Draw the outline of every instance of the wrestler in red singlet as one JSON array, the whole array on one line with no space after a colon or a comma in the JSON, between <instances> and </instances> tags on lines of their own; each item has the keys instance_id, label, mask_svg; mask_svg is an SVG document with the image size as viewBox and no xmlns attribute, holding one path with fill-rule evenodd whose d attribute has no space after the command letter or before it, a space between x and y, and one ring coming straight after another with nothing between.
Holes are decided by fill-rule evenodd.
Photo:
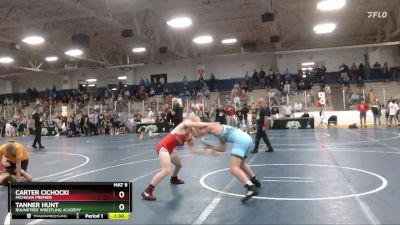
<instances>
[{"instance_id":1,"label":"wrestler in red singlet","mask_svg":"<svg viewBox=\"0 0 400 225\"><path fill-rule=\"evenodd\" d=\"M191 137L187 137L189 136L185 134L183 135L176 134L174 133L170 133L157 144L156 149L158 155L159 153L161 148L167 149L166 150L170 153L168 154L172 154L172 153L177 146L182 145L185 141L189 142L191 141Z\"/></svg>"},{"instance_id":2,"label":"wrestler in red singlet","mask_svg":"<svg viewBox=\"0 0 400 225\"><path fill-rule=\"evenodd\" d=\"M183 145L185 142L194 149L194 145L192 137L191 130L193 126L199 126L194 123L200 121L199 117L194 117L189 120L185 120L181 123L169 134L160 141L156 146L156 151L160 160L161 167L160 171L156 173L150 182L149 186L141 194L144 200L148 200L152 201L156 200L155 196L153 195L153 191L156 187L162 180L164 178L169 175L171 171L172 171L170 183L175 185L184 184L184 181L178 179L178 174L180 169L182 165L180 158L177 152L175 151L176 147ZM172 165L174 165L174 169L172 170Z\"/></svg>"}]
</instances>

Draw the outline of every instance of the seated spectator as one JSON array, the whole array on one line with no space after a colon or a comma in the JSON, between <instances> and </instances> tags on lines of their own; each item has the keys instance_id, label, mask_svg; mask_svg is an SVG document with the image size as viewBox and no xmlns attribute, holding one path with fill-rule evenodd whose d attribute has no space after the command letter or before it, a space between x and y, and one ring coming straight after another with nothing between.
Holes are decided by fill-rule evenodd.
<instances>
[{"instance_id":1,"label":"seated spectator","mask_svg":"<svg viewBox=\"0 0 400 225\"><path fill-rule=\"evenodd\" d=\"M248 83L247 85L246 81L243 81L240 85L240 89L243 90L248 91Z\"/></svg>"},{"instance_id":2,"label":"seated spectator","mask_svg":"<svg viewBox=\"0 0 400 225\"><path fill-rule=\"evenodd\" d=\"M358 77L357 86L359 87L363 87L364 86L364 82L362 77L360 77L362 76Z\"/></svg>"},{"instance_id":3,"label":"seated spectator","mask_svg":"<svg viewBox=\"0 0 400 225\"><path fill-rule=\"evenodd\" d=\"M357 93L353 92L350 99L351 100L351 104L358 104L360 100L360 97Z\"/></svg>"},{"instance_id":4,"label":"seated spectator","mask_svg":"<svg viewBox=\"0 0 400 225\"><path fill-rule=\"evenodd\" d=\"M153 87L150 88L149 97L150 97L154 96L156 93Z\"/></svg>"},{"instance_id":5,"label":"seated spectator","mask_svg":"<svg viewBox=\"0 0 400 225\"><path fill-rule=\"evenodd\" d=\"M270 106L271 116L273 118L278 118L279 116L279 107L275 101L274 101L271 107Z\"/></svg>"},{"instance_id":6,"label":"seated spectator","mask_svg":"<svg viewBox=\"0 0 400 225\"><path fill-rule=\"evenodd\" d=\"M288 118L292 117L293 113L293 107L287 103L286 104L283 109L284 113L284 116Z\"/></svg>"},{"instance_id":7,"label":"seated spectator","mask_svg":"<svg viewBox=\"0 0 400 225\"><path fill-rule=\"evenodd\" d=\"M294 111L297 112L301 112L303 110L303 106L301 102L299 101L297 101L294 105Z\"/></svg>"},{"instance_id":8,"label":"seated spectator","mask_svg":"<svg viewBox=\"0 0 400 225\"><path fill-rule=\"evenodd\" d=\"M248 96L245 90L242 90L239 96L240 100L240 102L245 103L247 103L248 99Z\"/></svg>"},{"instance_id":9,"label":"seated spectator","mask_svg":"<svg viewBox=\"0 0 400 225\"><path fill-rule=\"evenodd\" d=\"M376 64L373 65L373 68L381 68L381 66L379 62L378 61L374 63Z\"/></svg>"}]
</instances>

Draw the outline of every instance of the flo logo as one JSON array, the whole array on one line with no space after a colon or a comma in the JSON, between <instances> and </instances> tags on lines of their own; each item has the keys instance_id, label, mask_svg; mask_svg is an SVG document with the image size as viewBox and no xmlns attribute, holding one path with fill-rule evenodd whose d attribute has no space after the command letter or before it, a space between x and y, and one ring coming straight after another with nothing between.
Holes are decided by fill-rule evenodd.
<instances>
[{"instance_id":1,"label":"flo logo","mask_svg":"<svg viewBox=\"0 0 400 225\"><path fill-rule=\"evenodd\" d=\"M301 128L301 125L299 121L288 121L286 125L286 128L291 129L297 129Z\"/></svg>"},{"instance_id":2,"label":"flo logo","mask_svg":"<svg viewBox=\"0 0 400 225\"><path fill-rule=\"evenodd\" d=\"M377 11L369 11L368 13L367 11L368 18L375 19L373 18L383 19L387 18L388 14L386 11L381 12Z\"/></svg>"}]
</instances>

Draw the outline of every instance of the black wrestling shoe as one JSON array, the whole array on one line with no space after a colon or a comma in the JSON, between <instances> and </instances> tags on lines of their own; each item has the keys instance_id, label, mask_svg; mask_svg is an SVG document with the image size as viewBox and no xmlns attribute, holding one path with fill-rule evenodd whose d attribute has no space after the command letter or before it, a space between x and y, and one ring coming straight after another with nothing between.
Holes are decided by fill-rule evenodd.
<instances>
[{"instance_id":1,"label":"black wrestling shoe","mask_svg":"<svg viewBox=\"0 0 400 225\"><path fill-rule=\"evenodd\" d=\"M251 182L256 186L254 187L260 188L261 186L261 184L259 180L255 177L253 177L252 179L251 177Z\"/></svg>"},{"instance_id":2,"label":"black wrestling shoe","mask_svg":"<svg viewBox=\"0 0 400 225\"><path fill-rule=\"evenodd\" d=\"M179 179L177 178L179 177L171 177L170 182L172 184L178 185L183 184L185 184L185 182Z\"/></svg>"},{"instance_id":3,"label":"black wrestling shoe","mask_svg":"<svg viewBox=\"0 0 400 225\"><path fill-rule=\"evenodd\" d=\"M247 201L254 196L257 196L259 194L255 186L253 185L248 185L246 184L245 186L247 190L247 192L245 196L245 198L244 196L241 200L242 203L248 202Z\"/></svg>"},{"instance_id":4,"label":"black wrestling shoe","mask_svg":"<svg viewBox=\"0 0 400 225\"><path fill-rule=\"evenodd\" d=\"M258 153L258 150L253 150L249 153L255 154Z\"/></svg>"},{"instance_id":5,"label":"black wrestling shoe","mask_svg":"<svg viewBox=\"0 0 400 225\"><path fill-rule=\"evenodd\" d=\"M274 149L273 148L269 148L266 152L274 152Z\"/></svg>"},{"instance_id":6,"label":"black wrestling shoe","mask_svg":"<svg viewBox=\"0 0 400 225\"><path fill-rule=\"evenodd\" d=\"M40 147L39 145L39 149L44 149L45 147L41 145Z\"/></svg>"},{"instance_id":7,"label":"black wrestling shoe","mask_svg":"<svg viewBox=\"0 0 400 225\"><path fill-rule=\"evenodd\" d=\"M32 149L33 148L37 149L37 146L36 145L32 145Z\"/></svg>"}]
</instances>

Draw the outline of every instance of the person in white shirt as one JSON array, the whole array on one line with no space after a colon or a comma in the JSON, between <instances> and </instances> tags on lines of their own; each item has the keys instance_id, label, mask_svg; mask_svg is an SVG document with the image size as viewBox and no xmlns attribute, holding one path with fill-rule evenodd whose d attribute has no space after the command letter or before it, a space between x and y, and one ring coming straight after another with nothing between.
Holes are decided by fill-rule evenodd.
<instances>
[{"instance_id":1,"label":"person in white shirt","mask_svg":"<svg viewBox=\"0 0 400 225\"><path fill-rule=\"evenodd\" d=\"M324 89L325 89L326 100L326 104L329 105L331 104L331 90L330 86L326 85Z\"/></svg>"},{"instance_id":2,"label":"person in white shirt","mask_svg":"<svg viewBox=\"0 0 400 225\"><path fill-rule=\"evenodd\" d=\"M397 112L398 114L399 107L397 103L396 104L394 100L393 100L388 104L388 108L387 108L389 112L389 126L390 128L393 124L393 119L396 118Z\"/></svg>"},{"instance_id":3,"label":"person in white shirt","mask_svg":"<svg viewBox=\"0 0 400 225\"><path fill-rule=\"evenodd\" d=\"M287 103L284 107L283 110L284 108L284 113L285 117L289 118L291 117L293 113L293 109L292 106Z\"/></svg>"},{"instance_id":4,"label":"person in white shirt","mask_svg":"<svg viewBox=\"0 0 400 225\"><path fill-rule=\"evenodd\" d=\"M294 104L294 108L295 112L301 112L303 110L303 106L301 102L299 101L298 101Z\"/></svg>"},{"instance_id":5,"label":"person in white shirt","mask_svg":"<svg viewBox=\"0 0 400 225\"><path fill-rule=\"evenodd\" d=\"M148 115L148 120L154 122L155 120L154 113L151 108L147 109L149 110Z\"/></svg>"}]
</instances>

